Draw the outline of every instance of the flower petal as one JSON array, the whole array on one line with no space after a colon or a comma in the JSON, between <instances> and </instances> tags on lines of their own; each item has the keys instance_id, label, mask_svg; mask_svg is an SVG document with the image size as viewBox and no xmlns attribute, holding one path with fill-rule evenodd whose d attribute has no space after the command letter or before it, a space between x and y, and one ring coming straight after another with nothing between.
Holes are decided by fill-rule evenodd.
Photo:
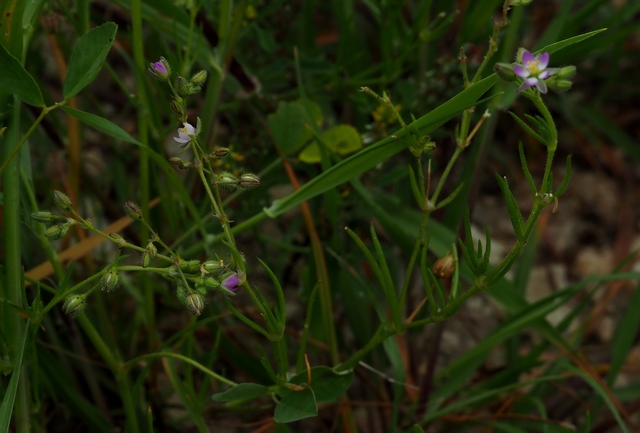
<instances>
[{"instance_id":1,"label":"flower petal","mask_svg":"<svg viewBox=\"0 0 640 433\"><path fill-rule=\"evenodd\" d=\"M545 81L541 80L540 79L536 85L536 86L539 91L544 94L547 93L547 87Z\"/></svg>"},{"instance_id":2,"label":"flower petal","mask_svg":"<svg viewBox=\"0 0 640 433\"><path fill-rule=\"evenodd\" d=\"M544 79L548 78L551 74L552 73L548 70L545 70L538 74L538 79L544 80Z\"/></svg>"},{"instance_id":3,"label":"flower petal","mask_svg":"<svg viewBox=\"0 0 640 433\"><path fill-rule=\"evenodd\" d=\"M550 58L548 51L543 53L541 53L538 57L539 64L538 66L540 70L544 69L548 66Z\"/></svg>"},{"instance_id":4,"label":"flower petal","mask_svg":"<svg viewBox=\"0 0 640 433\"><path fill-rule=\"evenodd\" d=\"M185 129L187 134L190 135L194 135L195 133L195 129L191 124L187 123L183 123Z\"/></svg>"},{"instance_id":5,"label":"flower petal","mask_svg":"<svg viewBox=\"0 0 640 433\"><path fill-rule=\"evenodd\" d=\"M524 66L517 64L516 63L513 67L514 73L518 76L522 78L526 78L530 76L530 72Z\"/></svg>"},{"instance_id":6,"label":"flower petal","mask_svg":"<svg viewBox=\"0 0 640 433\"><path fill-rule=\"evenodd\" d=\"M189 142L190 140L191 139L187 139L181 138L173 137L174 140L179 143L184 144Z\"/></svg>"},{"instance_id":7,"label":"flower petal","mask_svg":"<svg viewBox=\"0 0 640 433\"><path fill-rule=\"evenodd\" d=\"M522 55L522 62L525 66L528 63L535 62L536 58L535 57L532 53L525 49Z\"/></svg>"}]
</instances>

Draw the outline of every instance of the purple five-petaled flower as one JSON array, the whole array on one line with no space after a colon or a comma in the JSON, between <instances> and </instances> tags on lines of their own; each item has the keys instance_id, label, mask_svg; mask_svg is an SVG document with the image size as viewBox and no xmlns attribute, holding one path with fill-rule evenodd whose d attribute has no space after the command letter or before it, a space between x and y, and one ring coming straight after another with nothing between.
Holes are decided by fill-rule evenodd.
<instances>
[{"instance_id":1,"label":"purple five-petaled flower","mask_svg":"<svg viewBox=\"0 0 640 433\"><path fill-rule=\"evenodd\" d=\"M547 93L547 87L544 80L558 71L556 69L547 69L549 62L549 53L545 52L534 56L531 52L524 50L522 57L522 64L514 63L513 70L516 75L524 79L523 83L516 91L521 92L529 87L535 87L542 93Z\"/></svg>"},{"instance_id":2,"label":"purple five-petaled flower","mask_svg":"<svg viewBox=\"0 0 640 433\"><path fill-rule=\"evenodd\" d=\"M196 134L195 128L190 124L185 122L183 128L179 128L178 131L179 137L174 137L174 140L180 144L180 147L184 147L192 140L192 136Z\"/></svg>"},{"instance_id":3,"label":"purple five-petaled flower","mask_svg":"<svg viewBox=\"0 0 640 433\"><path fill-rule=\"evenodd\" d=\"M235 292L239 283L239 279L237 275L234 273L225 278L221 283L222 287L229 292Z\"/></svg>"},{"instance_id":4,"label":"purple five-petaled flower","mask_svg":"<svg viewBox=\"0 0 640 433\"><path fill-rule=\"evenodd\" d=\"M162 61L158 61L150 64L149 72L152 74L157 78L161 80L164 80L168 79L169 75L169 71L168 71L166 66L165 65Z\"/></svg>"}]
</instances>

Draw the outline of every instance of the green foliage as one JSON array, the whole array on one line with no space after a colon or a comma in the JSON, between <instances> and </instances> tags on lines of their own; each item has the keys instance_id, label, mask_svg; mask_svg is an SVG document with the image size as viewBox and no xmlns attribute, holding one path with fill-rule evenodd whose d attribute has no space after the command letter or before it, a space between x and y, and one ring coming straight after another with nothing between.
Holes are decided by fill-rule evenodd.
<instances>
[{"instance_id":1,"label":"green foliage","mask_svg":"<svg viewBox=\"0 0 640 433\"><path fill-rule=\"evenodd\" d=\"M71 430L81 425L92 431L173 429L201 431L243 423L277 431L464 431L481 428L510 432L603 430L611 419L625 432L626 405L636 399L638 387L624 367L632 352L640 299L635 291L620 311L610 342L589 330L598 325L608 296L596 296L614 280L638 279L638 273L615 270L568 284L558 277L554 290L532 301L528 288L543 266L552 274L562 265L579 276L548 230L578 207L591 207L587 225L607 203L576 207L573 178L592 170L600 174L623 173L640 159L629 124L633 103L620 104L638 86L630 78L640 58L625 40L638 26L633 20L640 7L630 2L615 8L600 0L564 2L544 30L532 19L545 6L466 1L457 11L446 1L372 2L221 2L116 0L108 14L83 0L72 5L0 1L3 41L0 50L0 122L3 219L0 308L2 367L12 375L1 383L0 431ZM519 47L551 54L551 66L577 72L572 92L540 94L534 87L517 94L522 79L506 73L507 83L489 72L497 61L509 70ZM595 343L611 356L606 380L599 377L584 348ZM578 254L589 236L605 244L611 229L599 220L590 233L576 232L571 254ZM553 399L569 388L582 404L559 410ZM113 22L126 15L132 25L120 26L118 54L109 56L118 28ZM468 324L474 341L457 331L456 323ZM36 118L15 100L43 109ZM554 182L562 168L558 161L566 160L562 182ZM553 254L537 255L543 243ZM439 323L455 318L445 332ZM155 74L144 76L149 62ZM617 149L630 158L619 161Z\"/></svg>"},{"instance_id":2,"label":"green foliage","mask_svg":"<svg viewBox=\"0 0 640 433\"><path fill-rule=\"evenodd\" d=\"M102 67L108 53L114 41L117 30L117 25L113 23L105 23L91 30L79 38L72 54L64 84L63 93L65 98L71 98L77 94L96 78Z\"/></svg>"},{"instance_id":3,"label":"green foliage","mask_svg":"<svg viewBox=\"0 0 640 433\"><path fill-rule=\"evenodd\" d=\"M17 59L7 51L4 45L0 44L0 62L3 66L2 80L0 80L0 89L10 94L15 94L23 101L31 105L41 107L45 106L41 92L33 77L28 73Z\"/></svg>"}]
</instances>

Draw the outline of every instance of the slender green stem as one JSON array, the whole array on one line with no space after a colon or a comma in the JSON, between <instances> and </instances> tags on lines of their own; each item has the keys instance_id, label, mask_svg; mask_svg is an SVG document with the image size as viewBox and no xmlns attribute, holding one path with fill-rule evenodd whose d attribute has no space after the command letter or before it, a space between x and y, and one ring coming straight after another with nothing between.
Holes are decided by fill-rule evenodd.
<instances>
[{"instance_id":1,"label":"slender green stem","mask_svg":"<svg viewBox=\"0 0 640 433\"><path fill-rule=\"evenodd\" d=\"M451 170L452 170L453 166L457 159L464 149L465 147L457 146L455 151L448 163L437 185L433 195L430 200L433 204L435 206L440 193Z\"/></svg>"},{"instance_id":2,"label":"slender green stem","mask_svg":"<svg viewBox=\"0 0 640 433\"><path fill-rule=\"evenodd\" d=\"M397 332L393 327L389 328L389 320L387 320L381 324L367 344L345 361L335 367L335 371L345 371L353 369L367 354L385 340L395 334Z\"/></svg>"},{"instance_id":3,"label":"slender green stem","mask_svg":"<svg viewBox=\"0 0 640 433\"><path fill-rule=\"evenodd\" d=\"M289 366L287 352L287 346L285 337L280 339L272 343L274 347L274 354L277 366L278 366L278 377L282 383L286 383L287 379L287 375L289 371Z\"/></svg>"},{"instance_id":4,"label":"slender green stem","mask_svg":"<svg viewBox=\"0 0 640 433\"><path fill-rule=\"evenodd\" d=\"M51 301L40 311L38 316L33 321L34 324L39 324L44 317L48 311L61 301L65 299L69 295L75 292L84 286L102 277L109 269L108 267L95 274L61 293L57 293Z\"/></svg>"},{"instance_id":5,"label":"slender green stem","mask_svg":"<svg viewBox=\"0 0 640 433\"><path fill-rule=\"evenodd\" d=\"M182 355L170 352L156 352L153 353L142 355L125 362L122 366L122 370L126 372L143 361L152 360L163 358L174 358L180 360L193 366L219 381L228 385L235 386L238 384L216 373L194 360Z\"/></svg>"},{"instance_id":6,"label":"slender green stem","mask_svg":"<svg viewBox=\"0 0 640 433\"><path fill-rule=\"evenodd\" d=\"M4 163L0 167L0 176L4 171L5 169L12 160L17 154L22 146L28 139L47 114L54 109L66 104L67 100L65 100L51 106L43 108L40 114L31 126L27 132L13 149L9 155L5 157ZM14 127L17 128L17 125Z\"/></svg>"},{"instance_id":7,"label":"slender green stem","mask_svg":"<svg viewBox=\"0 0 640 433\"><path fill-rule=\"evenodd\" d=\"M144 46L142 34L142 0L132 0L131 6L132 40L133 55L135 60L136 90L138 102L137 115L138 140L144 145L140 147L139 160L139 176L140 204L143 215L149 215L150 180L149 145L149 102L146 92L145 83L146 79L145 70ZM149 334L149 349L157 345L157 335L155 329L155 310L154 291L149 278L142 278L141 283L144 296L144 306ZM149 237L149 231L145 226L140 232L140 238L144 240Z\"/></svg>"},{"instance_id":8,"label":"slender green stem","mask_svg":"<svg viewBox=\"0 0 640 433\"><path fill-rule=\"evenodd\" d=\"M404 283L401 292L400 305L403 309L405 304L409 285L411 278L412 273L424 236L431 211L428 210L423 213L423 218L420 227L417 239L410 259L407 268L405 275Z\"/></svg>"}]
</instances>

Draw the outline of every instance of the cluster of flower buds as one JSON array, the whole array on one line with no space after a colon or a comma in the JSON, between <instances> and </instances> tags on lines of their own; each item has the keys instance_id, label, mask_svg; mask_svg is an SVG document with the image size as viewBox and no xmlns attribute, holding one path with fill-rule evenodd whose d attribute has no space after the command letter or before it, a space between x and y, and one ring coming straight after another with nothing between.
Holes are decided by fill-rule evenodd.
<instances>
[{"instance_id":1,"label":"cluster of flower buds","mask_svg":"<svg viewBox=\"0 0 640 433\"><path fill-rule=\"evenodd\" d=\"M32 219L38 222L49 225L49 226L44 233L45 236L54 240L60 239L66 235L70 227L77 224L83 227L85 226L83 224L71 218L57 215L47 211L39 211L31 214ZM59 209L64 212L69 212L73 211L73 206L69 197L63 193L56 190L53 195L53 199L56 206ZM56 222L60 222L65 221L59 224L55 224Z\"/></svg>"},{"instance_id":2,"label":"cluster of flower buds","mask_svg":"<svg viewBox=\"0 0 640 433\"><path fill-rule=\"evenodd\" d=\"M149 264L151 259L157 257L157 247L152 243L156 240L155 236L154 238L150 239L146 247L142 257L142 265L145 269Z\"/></svg>"},{"instance_id":3,"label":"cluster of flower buds","mask_svg":"<svg viewBox=\"0 0 640 433\"><path fill-rule=\"evenodd\" d=\"M251 173L241 174L240 176L236 176L229 172L225 171L215 175L214 184L228 190L234 190L238 188L245 190L254 188L260 185L260 177Z\"/></svg>"},{"instance_id":4,"label":"cluster of flower buds","mask_svg":"<svg viewBox=\"0 0 640 433\"><path fill-rule=\"evenodd\" d=\"M53 225L45 230L44 235L49 238L55 240L60 239L66 235L70 227L78 223L70 218L66 218L66 222L62 224Z\"/></svg>"},{"instance_id":5,"label":"cluster of flower buds","mask_svg":"<svg viewBox=\"0 0 640 433\"><path fill-rule=\"evenodd\" d=\"M204 69L196 73L189 81L181 76L177 76L175 86L176 92L180 97L185 98L189 96L200 92L205 81L207 77L207 73Z\"/></svg>"}]
</instances>

